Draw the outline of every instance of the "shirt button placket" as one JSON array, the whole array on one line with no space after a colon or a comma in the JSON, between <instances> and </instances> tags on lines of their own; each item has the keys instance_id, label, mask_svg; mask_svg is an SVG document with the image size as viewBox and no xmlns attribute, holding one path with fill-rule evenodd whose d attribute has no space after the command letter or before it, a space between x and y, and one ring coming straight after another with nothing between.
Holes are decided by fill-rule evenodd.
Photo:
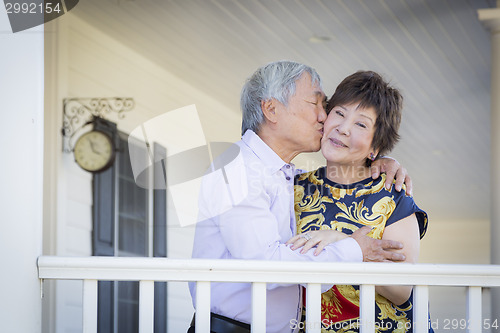
<instances>
[{"instance_id":1,"label":"shirt button placket","mask_svg":"<svg viewBox=\"0 0 500 333\"><path fill-rule=\"evenodd\" d=\"M291 178L289 174L289 172L285 171L286 180L289 181L291 180ZM290 165L288 164L287 163L285 167L288 171L290 169Z\"/></svg>"}]
</instances>

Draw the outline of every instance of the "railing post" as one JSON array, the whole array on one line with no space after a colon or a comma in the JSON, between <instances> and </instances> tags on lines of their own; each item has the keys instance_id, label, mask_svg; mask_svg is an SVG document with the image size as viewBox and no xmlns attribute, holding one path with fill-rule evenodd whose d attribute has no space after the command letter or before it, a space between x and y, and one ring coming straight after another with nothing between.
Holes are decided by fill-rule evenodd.
<instances>
[{"instance_id":1,"label":"railing post","mask_svg":"<svg viewBox=\"0 0 500 333\"><path fill-rule=\"evenodd\" d=\"M414 300L413 309L413 320L414 318L413 327L413 333L427 333L428 331L429 320L428 307L428 294L429 290L428 286L424 285L418 285L413 287L413 302Z\"/></svg>"},{"instance_id":2,"label":"railing post","mask_svg":"<svg viewBox=\"0 0 500 333\"><path fill-rule=\"evenodd\" d=\"M266 283L254 282L252 285L252 318L251 329L252 333L266 332L266 299L267 295Z\"/></svg>"},{"instance_id":3,"label":"railing post","mask_svg":"<svg viewBox=\"0 0 500 333\"><path fill-rule=\"evenodd\" d=\"M97 304L98 284L97 280L93 279L83 280L83 333L97 333Z\"/></svg>"},{"instance_id":4,"label":"railing post","mask_svg":"<svg viewBox=\"0 0 500 333\"><path fill-rule=\"evenodd\" d=\"M467 288L467 312L466 310L467 325L468 327L467 332L472 333L482 333L482 288L475 286L471 286Z\"/></svg>"},{"instance_id":5,"label":"railing post","mask_svg":"<svg viewBox=\"0 0 500 333\"><path fill-rule=\"evenodd\" d=\"M154 281L140 281L139 290L139 333L154 333Z\"/></svg>"},{"instance_id":6,"label":"railing post","mask_svg":"<svg viewBox=\"0 0 500 333\"><path fill-rule=\"evenodd\" d=\"M210 333L210 316L211 294L211 285L209 281L198 281L196 284L196 307L195 330L196 333Z\"/></svg>"},{"instance_id":7,"label":"railing post","mask_svg":"<svg viewBox=\"0 0 500 333\"><path fill-rule=\"evenodd\" d=\"M306 296L306 323L307 321L306 332L309 333L321 333L321 284L313 284L311 283L307 285Z\"/></svg>"},{"instance_id":8,"label":"railing post","mask_svg":"<svg viewBox=\"0 0 500 333\"><path fill-rule=\"evenodd\" d=\"M360 285L360 333L371 333L375 332L375 285Z\"/></svg>"}]
</instances>

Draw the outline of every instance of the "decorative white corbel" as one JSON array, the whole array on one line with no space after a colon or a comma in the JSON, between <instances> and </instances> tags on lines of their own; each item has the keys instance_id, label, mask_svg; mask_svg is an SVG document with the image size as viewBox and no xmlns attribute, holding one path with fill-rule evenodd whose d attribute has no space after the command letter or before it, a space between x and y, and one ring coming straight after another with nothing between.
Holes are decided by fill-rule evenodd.
<instances>
[{"instance_id":1,"label":"decorative white corbel","mask_svg":"<svg viewBox=\"0 0 500 333\"><path fill-rule=\"evenodd\" d=\"M479 19L488 30L492 33L496 33L500 32L500 8L492 8L488 9L479 9L478 12L478 17Z\"/></svg>"}]
</instances>

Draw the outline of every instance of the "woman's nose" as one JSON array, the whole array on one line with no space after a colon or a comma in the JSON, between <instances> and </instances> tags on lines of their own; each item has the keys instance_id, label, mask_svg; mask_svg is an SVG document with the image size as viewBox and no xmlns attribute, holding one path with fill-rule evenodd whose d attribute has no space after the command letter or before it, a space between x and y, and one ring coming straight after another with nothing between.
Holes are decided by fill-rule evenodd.
<instances>
[{"instance_id":1,"label":"woman's nose","mask_svg":"<svg viewBox=\"0 0 500 333\"><path fill-rule=\"evenodd\" d=\"M349 136L350 134L350 128L349 124L346 123L348 122L343 122L337 125L336 129L341 135L345 135Z\"/></svg>"}]
</instances>

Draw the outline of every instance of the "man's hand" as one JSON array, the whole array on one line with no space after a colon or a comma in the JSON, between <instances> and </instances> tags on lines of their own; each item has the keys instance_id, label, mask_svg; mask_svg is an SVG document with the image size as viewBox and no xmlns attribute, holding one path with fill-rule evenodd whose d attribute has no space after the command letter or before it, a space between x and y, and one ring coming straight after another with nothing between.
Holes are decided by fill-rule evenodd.
<instances>
[{"instance_id":1,"label":"man's hand","mask_svg":"<svg viewBox=\"0 0 500 333\"><path fill-rule=\"evenodd\" d=\"M406 194L411 196L413 192L411 179L406 169L400 165L398 161L389 157L383 157L372 162L371 167L372 178L374 179L378 178L381 172L385 172L386 174L385 188L389 191L395 178L396 181L395 188L398 192L401 191L403 183L406 185Z\"/></svg>"},{"instance_id":2,"label":"man's hand","mask_svg":"<svg viewBox=\"0 0 500 333\"><path fill-rule=\"evenodd\" d=\"M357 241L362 250L364 262L385 262L404 261L405 257L403 254L390 251L390 250L403 249L403 244L399 242L390 240L379 240L371 238L366 236L372 228L368 226L364 226L353 233L351 237Z\"/></svg>"}]
</instances>

